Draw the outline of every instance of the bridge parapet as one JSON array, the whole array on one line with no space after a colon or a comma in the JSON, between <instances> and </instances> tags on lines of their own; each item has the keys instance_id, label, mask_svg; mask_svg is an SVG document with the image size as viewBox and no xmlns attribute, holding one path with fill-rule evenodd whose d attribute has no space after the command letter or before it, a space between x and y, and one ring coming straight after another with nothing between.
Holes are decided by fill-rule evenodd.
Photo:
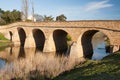
<instances>
[{"instance_id":1,"label":"bridge parapet","mask_svg":"<svg viewBox=\"0 0 120 80\"><path fill-rule=\"evenodd\" d=\"M98 21L94 20L84 20L82 21L73 21L59 22L35 22L37 23L29 22L19 22L8 25L2 26L1 25L0 29L4 29L18 26L22 26L27 27L27 26L32 27L48 27L55 28L53 27L57 28L58 27L65 28L69 27L70 28L77 28L82 27L80 28L84 27L83 28L87 27L85 28L89 27L98 28L103 28L116 30L120 30L120 20L96 20Z\"/></svg>"}]
</instances>

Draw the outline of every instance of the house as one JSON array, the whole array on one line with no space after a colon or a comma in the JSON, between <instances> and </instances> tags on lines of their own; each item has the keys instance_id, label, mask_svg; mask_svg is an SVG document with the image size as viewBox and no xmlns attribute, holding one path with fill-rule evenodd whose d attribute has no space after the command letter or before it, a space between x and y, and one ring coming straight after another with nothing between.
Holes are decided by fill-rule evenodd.
<instances>
[{"instance_id":1,"label":"house","mask_svg":"<svg viewBox=\"0 0 120 80\"><path fill-rule=\"evenodd\" d=\"M34 22L39 22L44 21L44 17L43 16L38 14L34 14ZM28 20L33 20L33 16L31 14L28 18Z\"/></svg>"}]
</instances>

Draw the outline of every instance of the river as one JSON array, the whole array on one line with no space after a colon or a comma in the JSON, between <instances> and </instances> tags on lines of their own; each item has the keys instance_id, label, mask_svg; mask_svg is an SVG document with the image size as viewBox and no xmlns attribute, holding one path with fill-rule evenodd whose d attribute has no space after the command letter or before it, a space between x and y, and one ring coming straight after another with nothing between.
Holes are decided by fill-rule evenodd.
<instances>
[{"instance_id":1,"label":"river","mask_svg":"<svg viewBox=\"0 0 120 80\"><path fill-rule=\"evenodd\" d=\"M22 58L28 58L32 56L34 56L34 54L39 50L37 50L34 48L29 48L15 47L6 47L5 49L0 51L0 69L4 67L6 63L10 63L15 60ZM97 36L93 36L92 42L93 46L93 52L94 52L91 59L94 60L100 60L104 57L108 55L110 54L108 53L106 53L106 48L105 50L106 42L104 41L104 37L102 36L103 37L99 36L101 37ZM57 54L55 53L49 53L54 56L55 55ZM41 52L40 52L42 54L46 54ZM47 53L46 55L48 55Z\"/></svg>"}]
</instances>

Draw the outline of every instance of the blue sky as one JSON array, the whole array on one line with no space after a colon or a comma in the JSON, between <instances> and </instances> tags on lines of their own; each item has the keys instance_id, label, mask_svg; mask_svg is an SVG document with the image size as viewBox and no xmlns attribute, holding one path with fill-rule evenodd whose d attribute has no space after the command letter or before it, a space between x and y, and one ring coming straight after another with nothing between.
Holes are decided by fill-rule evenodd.
<instances>
[{"instance_id":1,"label":"blue sky","mask_svg":"<svg viewBox=\"0 0 120 80\"><path fill-rule=\"evenodd\" d=\"M48 15L48 16L50 15L54 17L59 16L57 15L64 14L67 18L67 20L120 20L120 0L33 0L34 2L35 13L42 15ZM0 0L0 8L2 8L4 10L12 10L14 9L21 10L21 1L23 0ZM29 13L30 11L29 15L30 13L31 15L31 8L30 6ZM29 5L31 6L31 4Z\"/></svg>"}]
</instances>

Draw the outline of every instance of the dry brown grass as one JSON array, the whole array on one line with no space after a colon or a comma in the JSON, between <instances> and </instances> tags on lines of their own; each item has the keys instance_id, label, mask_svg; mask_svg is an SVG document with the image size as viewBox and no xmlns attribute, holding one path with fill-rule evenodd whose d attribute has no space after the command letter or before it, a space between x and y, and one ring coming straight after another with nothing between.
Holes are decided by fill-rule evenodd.
<instances>
[{"instance_id":1,"label":"dry brown grass","mask_svg":"<svg viewBox=\"0 0 120 80\"><path fill-rule=\"evenodd\" d=\"M35 56L29 57L31 58L21 59L17 60L11 63L6 65L4 69L0 70L0 80L9 80L13 78L22 78L26 80L29 80L30 77L43 76L48 77L46 78L51 78L56 76L65 71L67 71L73 69L75 65L76 65L84 61L84 59L80 58L82 59L78 59L66 57L57 57L50 55L47 56L46 54L36 53Z\"/></svg>"}]
</instances>

